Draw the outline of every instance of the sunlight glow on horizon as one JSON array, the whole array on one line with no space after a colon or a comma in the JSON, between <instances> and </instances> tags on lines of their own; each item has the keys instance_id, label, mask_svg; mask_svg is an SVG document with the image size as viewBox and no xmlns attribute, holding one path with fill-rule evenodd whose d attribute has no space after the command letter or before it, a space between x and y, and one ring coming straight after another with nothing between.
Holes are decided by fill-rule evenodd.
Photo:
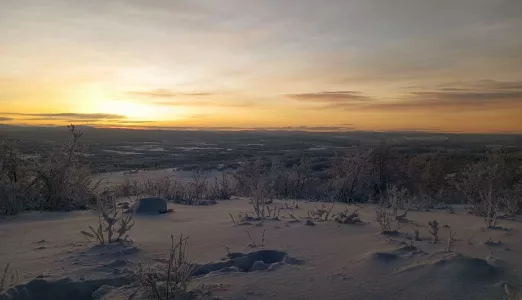
<instances>
[{"instance_id":1,"label":"sunlight glow on horizon","mask_svg":"<svg viewBox=\"0 0 522 300\"><path fill-rule=\"evenodd\" d=\"M332 0L327 3L312 0L290 1L269 0L252 2L247 14L241 0L191 1L153 0L149 2L92 0L88 2L53 0L5 0L0 11L0 36L4 44L0 50L0 120L1 124L62 125L69 122L100 126L155 127L251 128L256 127L347 128L361 130L419 130L461 132L522 132L522 40L518 37L522 31L522 2L515 0L493 2L489 0L465 0L451 3L426 0L404 0L398 5L386 0Z\"/></svg>"},{"instance_id":2,"label":"sunlight glow on horizon","mask_svg":"<svg viewBox=\"0 0 522 300\"><path fill-rule=\"evenodd\" d=\"M131 101L113 100L101 100L92 101L96 103L93 107L92 112L101 112L105 113L118 115L122 115L132 120L153 120L162 121L170 119L176 119L176 115L172 115L168 114L165 110L161 110L160 108L149 105L137 103Z\"/></svg>"}]
</instances>

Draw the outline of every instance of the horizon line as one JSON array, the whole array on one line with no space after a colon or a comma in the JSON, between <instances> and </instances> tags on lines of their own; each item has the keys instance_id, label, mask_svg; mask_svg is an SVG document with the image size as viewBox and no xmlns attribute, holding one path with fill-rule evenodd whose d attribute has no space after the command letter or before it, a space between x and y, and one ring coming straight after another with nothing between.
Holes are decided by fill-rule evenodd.
<instances>
[{"instance_id":1,"label":"horizon line","mask_svg":"<svg viewBox=\"0 0 522 300\"><path fill-rule=\"evenodd\" d=\"M78 127L101 130L106 129L125 130L148 131L187 131L202 132L206 131L213 132L243 132L247 131L268 132L297 132L320 133L419 133L437 135L445 134L458 135L522 135L522 131L506 131L484 132L445 131L434 129L401 129L379 130L368 130L356 129L352 127L332 126L293 126L271 127L208 127L186 126L102 126L79 124L70 124ZM16 124L6 124L0 123L0 127L42 128L51 128L55 129L64 128L68 125L46 125Z\"/></svg>"}]
</instances>

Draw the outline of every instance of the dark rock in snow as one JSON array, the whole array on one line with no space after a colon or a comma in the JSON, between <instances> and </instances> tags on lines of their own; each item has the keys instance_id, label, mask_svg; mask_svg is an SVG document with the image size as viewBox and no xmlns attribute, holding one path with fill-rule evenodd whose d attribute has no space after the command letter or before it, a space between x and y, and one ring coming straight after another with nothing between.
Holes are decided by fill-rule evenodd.
<instances>
[{"instance_id":1,"label":"dark rock in snow","mask_svg":"<svg viewBox=\"0 0 522 300\"><path fill-rule=\"evenodd\" d=\"M165 199L158 197L151 197L147 198L143 198L139 200L138 206L136 212L136 213L141 214L155 214L164 213L168 211L167 205L167 201Z\"/></svg>"}]
</instances>

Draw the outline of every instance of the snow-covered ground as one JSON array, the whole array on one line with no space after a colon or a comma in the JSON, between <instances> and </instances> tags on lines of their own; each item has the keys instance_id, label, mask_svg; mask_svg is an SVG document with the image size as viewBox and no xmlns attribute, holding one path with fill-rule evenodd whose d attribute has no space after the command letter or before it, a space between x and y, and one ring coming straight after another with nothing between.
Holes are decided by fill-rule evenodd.
<instances>
[{"instance_id":1,"label":"snow-covered ground","mask_svg":"<svg viewBox=\"0 0 522 300\"><path fill-rule=\"evenodd\" d=\"M98 217L95 212L46 213L32 212L0 220L0 269L9 262L12 269L18 270L21 284L31 281L32 287L61 278L69 278L75 282L92 282L100 278L104 284L116 283L120 270L125 268L127 261L142 262L165 258L169 248L171 234L189 236L188 251L191 260L201 264L219 260L227 254L226 246L232 251L247 252L258 250L247 247L251 242L245 230L259 243L265 229L265 249L280 250L297 259L302 260L301 264L285 265L273 270L250 272L235 272L195 278L193 286L208 284L216 287L206 299L278 299L282 300L325 299L345 300L354 299L507 299L500 282L508 281L517 289L520 281L522 240L521 236L522 222L514 220L502 220L499 225L504 229L485 229L481 218L460 213L449 213L445 211L423 212L409 212L408 217L412 222L402 227L400 236L386 236L379 233L380 229L375 219L374 206L365 206L360 211L364 224L342 225L333 221L316 222L316 226L307 226L302 222L290 222L290 214L303 219L313 207L320 204L301 202L299 209L281 211L281 221L266 221L261 225L234 226L228 213L249 212L252 208L248 200L239 198L218 203L212 206L197 206L169 205L176 211L170 214L150 216L136 216L136 224L130 233L133 245L98 246L85 240L79 231L86 230L88 225L96 225ZM74 299L126 299L125 288L115 289L104 287L106 292L96 292L95 297L76 295ZM439 243L431 243L427 223L435 218L441 225ZM451 226L456 235L452 252L444 252L448 230L443 225ZM56 297L52 298L43 292L40 296L0 297L1 299L68 299ZM415 229L419 230L422 241L415 241L411 247L407 238ZM336 204L333 211L339 212L347 208L354 211L355 206ZM501 243L490 245L483 244L488 240ZM64 280L63 285L72 284L69 280Z\"/></svg>"}]
</instances>

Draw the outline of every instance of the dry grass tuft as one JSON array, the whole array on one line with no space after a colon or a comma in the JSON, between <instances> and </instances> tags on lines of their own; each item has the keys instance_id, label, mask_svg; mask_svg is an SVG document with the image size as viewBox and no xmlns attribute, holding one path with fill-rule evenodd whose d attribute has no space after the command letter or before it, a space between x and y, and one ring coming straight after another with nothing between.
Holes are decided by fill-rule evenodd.
<instances>
[{"instance_id":1,"label":"dry grass tuft","mask_svg":"<svg viewBox=\"0 0 522 300\"><path fill-rule=\"evenodd\" d=\"M321 205L321 207L315 207L311 210L308 213L308 218L312 220L319 221L328 221L332 215L331 213L335 205L335 203L334 203L329 207L328 207L324 204Z\"/></svg>"},{"instance_id":2,"label":"dry grass tuft","mask_svg":"<svg viewBox=\"0 0 522 300\"><path fill-rule=\"evenodd\" d=\"M251 225L251 222L259 221L272 220L279 221L282 208L274 204L272 199L269 198L267 194L261 191L257 191L251 201L253 211L251 217L248 213L240 212L235 216L229 212L229 215L234 225Z\"/></svg>"},{"instance_id":3,"label":"dry grass tuft","mask_svg":"<svg viewBox=\"0 0 522 300\"><path fill-rule=\"evenodd\" d=\"M467 244L469 245L473 245L474 243L474 238L476 234L474 234L470 236L467 240Z\"/></svg>"},{"instance_id":4,"label":"dry grass tuft","mask_svg":"<svg viewBox=\"0 0 522 300\"><path fill-rule=\"evenodd\" d=\"M253 248L264 247L265 245L265 235L267 230L265 228L263 231L261 237L261 243L259 244L258 245L255 239L254 239L249 231L245 229L246 232L251 242L252 243L248 244L248 247Z\"/></svg>"},{"instance_id":5,"label":"dry grass tuft","mask_svg":"<svg viewBox=\"0 0 522 300\"><path fill-rule=\"evenodd\" d=\"M438 239L438 233L440 228L439 225L438 221L434 220L429 222L428 221L429 231L433 238L432 242L435 243L437 243Z\"/></svg>"},{"instance_id":6,"label":"dry grass tuft","mask_svg":"<svg viewBox=\"0 0 522 300\"><path fill-rule=\"evenodd\" d=\"M252 198L252 206L255 216L257 220L266 220L268 219L279 220L281 208L277 208L273 203L273 200L265 198L262 194L258 193Z\"/></svg>"},{"instance_id":7,"label":"dry grass tuft","mask_svg":"<svg viewBox=\"0 0 522 300\"><path fill-rule=\"evenodd\" d=\"M231 212L229 215L234 225L252 225L252 222L256 222L260 221L262 222L266 220L271 220L280 221L280 215L281 209L274 205L260 205L259 203L253 202L254 212L254 216L250 216L249 213L239 212L234 216Z\"/></svg>"},{"instance_id":8,"label":"dry grass tuft","mask_svg":"<svg viewBox=\"0 0 522 300\"><path fill-rule=\"evenodd\" d=\"M354 210L351 214L347 208L346 210L340 213L335 216L335 220L337 223L344 224L353 224L362 223L359 212L358 210Z\"/></svg>"},{"instance_id":9,"label":"dry grass tuft","mask_svg":"<svg viewBox=\"0 0 522 300\"><path fill-rule=\"evenodd\" d=\"M291 213L287 215L291 219L285 222L288 224L297 223L299 223L303 221L298 217L295 215Z\"/></svg>"},{"instance_id":10,"label":"dry grass tuft","mask_svg":"<svg viewBox=\"0 0 522 300\"><path fill-rule=\"evenodd\" d=\"M407 221L406 216L410 209L412 203L411 199L408 195L409 193L407 189L403 188L399 189L395 186L393 186L387 190L387 198L389 203L392 208L395 219L401 221ZM399 209L404 209L404 211L400 216L398 213Z\"/></svg>"},{"instance_id":11,"label":"dry grass tuft","mask_svg":"<svg viewBox=\"0 0 522 300\"><path fill-rule=\"evenodd\" d=\"M492 240L491 236L490 238L489 236L488 240L486 240L483 244L487 246L498 246L502 245L502 241L499 240L497 241Z\"/></svg>"},{"instance_id":12,"label":"dry grass tuft","mask_svg":"<svg viewBox=\"0 0 522 300\"><path fill-rule=\"evenodd\" d=\"M420 241L419 230L417 229L413 229L413 232L412 241Z\"/></svg>"},{"instance_id":13,"label":"dry grass tuft","mask_svg":"<svg viewBox=\"0 0 522 300\"><path fill-rule=\"evenodd\" d=\"M228 200L235 194L235 185L229 173L223 173L220 178L215 178L215 183L209 183L209 173L197 169L193 174L191 180L185 183L166 177L162 178L148 179L144 179L139 182L130 182L130 186L125 190L137 190L137 194L158 197L173 201L178 204L193 205L203 205L216 204L215 200Z\"/></svg>"},{"instance_id":14,"label":"dry grass tuft","mask_svg":"<svg viewBox=\"0 0 522 300\"><path fill-rule=\"evenodd\" d=\"M453 232L451 228L452 227L449 227L448 232L448 236L447 243L445 249L446 252L451 252L452 250L453 244L455 240L455 236L456 232Z\"/></svg>"},{"instance_id":15,"label":"dry grass tuft","mask_svg":"<svg viewBox=\"0 0 522 300\"><path fill-rule=\"evenodd\" d=\"M503 283L502 285L505 291L508 298L508 300L520 300L520 298L518 296L518 294L512 286L508 283Z\"/></svg>"},{"instance_id":16,"label":"dry grass tuft","mask_svg":"<svg viewBox=\"0 0 522 300\"><path fill-rule=\"evenodd\" d=\"M292 205L289 205L286 201L284 205L285 206L281 205L281 209L291 210L294 211L292 210L301 208L299 206L299 202L298 202L294 200L292 203Z\"/></svg>"},{"instance_id":17,"label":"dry grass tuft","mask_svg":"<svg viewBox=\"0 0 522 300\"><path fill-rule=\"evenodd\" d=\"M0 279L0 293L19 282L19 276L18 271L16 271L10 270L10 264L8 263L1 274Z\"/></svg>"},{"instance_id":18,"label":"dry grass tuft","mask_svg":"<svg viewBox=\"0 0 522 300\"><path fill-rule=\"evenodd\" d=\"M169 253L168 259L158 266L145 268L141 263L137 265L136 275L138 278L140 286L145 289L148 295L149 299L161 300L184 299L190 295L189 285L193 278L193 274L196 268L195 264L189 260L187 253L187 244L188 238L181 235L177 240L171 234L171 247Z\"/></svg>"},{"instance_id":19,"label":"dry grass tuft","mask_svg":"<svg viewBox=\"0 0 522 300\"><path fill-rule=\"evenodd\" d=\"M247 213L240 212L235 216L231 213L229 213L229 215L234 225L252 225L251 221L252 222L254 221L258 221L257 219L252 217Z\"/></svg>"}]
</instances>

